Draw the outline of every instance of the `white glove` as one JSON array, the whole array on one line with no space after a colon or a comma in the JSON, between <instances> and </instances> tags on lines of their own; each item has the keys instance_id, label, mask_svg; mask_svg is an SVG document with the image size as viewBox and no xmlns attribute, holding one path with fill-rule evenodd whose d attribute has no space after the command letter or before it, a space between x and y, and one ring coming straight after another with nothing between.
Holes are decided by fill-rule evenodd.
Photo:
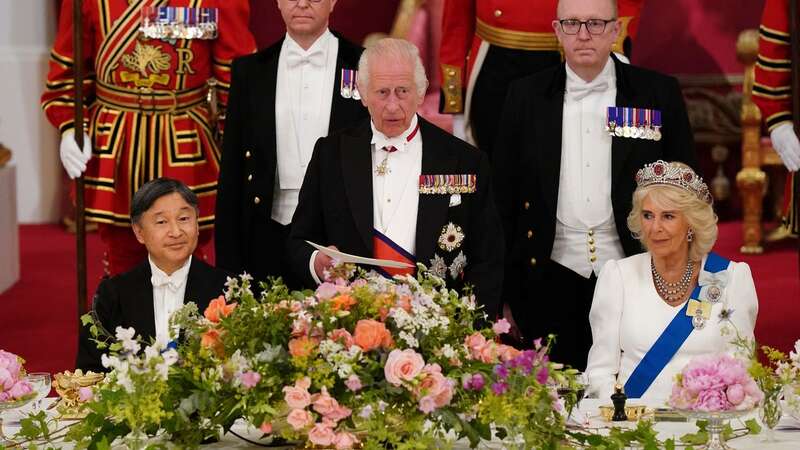
<instances>
[{"instance_id":1,"label":"white glove","mask_svg":"<svg viewBox=\"0 0 800 450\"><path fill-rule=\"evenodd\" d=\"M86 165L91 158L92 154L91 144L88 135L84 134L84 144L82 152L79 148L74 137L74 130L70 129L62 134L60 146L60 158L64 168L71 179L79 177L86 169Z\"/></svg>"},{"instance_id":2,"label":"white glove","mask_svg":"<svg viewBox=\"0 0 800 450\"><path fill-rule=\"evenodd\" d=\"M773 147L778 154L789 171L794 172L800 169L800 142L794 131L793 124L789 123L785 123L778 126L771 131L770 135Z\"/></svg>"}]
</instances>

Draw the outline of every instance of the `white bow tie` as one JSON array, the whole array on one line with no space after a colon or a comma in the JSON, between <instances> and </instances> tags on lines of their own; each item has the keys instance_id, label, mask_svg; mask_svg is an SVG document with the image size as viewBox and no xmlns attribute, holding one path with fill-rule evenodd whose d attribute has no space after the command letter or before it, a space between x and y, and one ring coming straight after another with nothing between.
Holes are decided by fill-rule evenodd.
<instances>
[{"instance_id":1,"label":"white bow tie","mask_svg":"<svg viewBox=\"0 0 800 450\"><path fill-rule=\"evenodd\" d=\"M321 48L310 53L305 54L295 49L290 49L287 55L287 64L289 68L294 68L306 63L308 63L316 67L323 67L325 63L325 56Z\"/></svg>"},{"instance_id":2,"label":"white bow tie","mask_svg":"<svg viewBox=\"0 0 800 450\"><path fill-rule=\"evenodd\" d=\"M586 97L594 92L602 92L608 89L609 85L608 81L604 80L576 86L569 88L569 93L575 101L579 101Z\"/></svg>"},{"instance_id":3,"label":"white bow tie","mask_svg":"<svg viewBox=\"0 0 800 450\"><path fill-rule=\"evenodd\" d=\"M170 276L168 276L161 274L152 274L151 278L151 282L154 287L166 286L169 290L173 292L177 292L183 284L183 281L174 279Z\"/></svg>"}]
</instances>

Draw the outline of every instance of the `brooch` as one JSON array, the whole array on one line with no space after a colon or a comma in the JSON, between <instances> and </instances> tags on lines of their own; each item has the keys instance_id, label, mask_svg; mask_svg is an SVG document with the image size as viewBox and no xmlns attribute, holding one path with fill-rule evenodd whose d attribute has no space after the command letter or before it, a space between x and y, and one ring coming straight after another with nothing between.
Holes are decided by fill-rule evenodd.
<instances>
[{"instance_id":1,"label":"brooch","mask_svg":"<svg viewBox=\"0 0 800 450\"><path fill-rule=\"evenodd\" d=\"M438 240L438 246L443 250L451 252L457 249L461 246L465 236L461 227L450 222L442 228L442 230Z\"/></svg>"}]
</instances>

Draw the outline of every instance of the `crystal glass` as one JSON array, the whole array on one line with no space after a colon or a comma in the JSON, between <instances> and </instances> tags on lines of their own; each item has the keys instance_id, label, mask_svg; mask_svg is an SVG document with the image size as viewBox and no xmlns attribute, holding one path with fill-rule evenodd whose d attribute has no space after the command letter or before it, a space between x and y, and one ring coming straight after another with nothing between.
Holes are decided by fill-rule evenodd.
<instances>
[{"instance_id":1,"label":"crystal glass","mask_svg":"<svg viewBox=\"0 0 800 450\"><path fill-rule=\"evenodd\" d=\"M800 382L784 385L783 391L785 400L784 411L785 412L796 420L800 422Z\"/></svg>"},{"instance_id":2,"label":"crystal glass","mask_svg":"<svg viewBox=\"0 0 800 450\"><path fill-rule=\"evenodd\" d=\"M49 373L43 372L29 372L25 378L31 385L34 392L36 392L36 396L33 405L34 412L38 412L40 410L41 400L45 398L49 395L51 388L51 377Z\"/></svg>"},{"instance_id":3,"label":"crystal glass","mask_svg":"<svg viewBox=\"0 0 800 450\"><path fill-rule=\"evenodd\" d=\"M727 446L723 432L728 421L732 419L742 417L752 412L752 410L740 410L712 412L682 410L678 410L679 413L691 419L708 421L706 429L710 438L704 446L694 447L699 450L733 450L733 447Z\"/></svg>"},{"instance_id":4,"label":"crystal glass","mask_svg":"<svg viewBox=\"0 0 800 450\"><path fill-rule=\"evenodd\" d=\"M763 435L762 442L776 442L774 430L781 418L782 412L780 401L782 390L779 386L774 389L764 390L764 399L759 411L759 417L763 425L766 429Z\"/></svg>"}]
</instances>

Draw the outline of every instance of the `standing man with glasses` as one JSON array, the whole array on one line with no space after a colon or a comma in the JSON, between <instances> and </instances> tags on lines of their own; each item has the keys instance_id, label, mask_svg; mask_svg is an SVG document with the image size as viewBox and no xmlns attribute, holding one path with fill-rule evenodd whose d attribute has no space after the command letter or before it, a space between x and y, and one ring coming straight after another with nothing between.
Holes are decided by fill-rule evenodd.
<instances>
[{"instance_id":1,"label":"standing man with glasses","mask_svg":"<svg viewBox=\"0 0 800 450\"><path fill-rule=\"evenodd\" d=\"M554 0L444 0L441 39L439 54L441 81L440 112L454 115L454 133L490 155L499 124L498 110L503 106L509 82L559 64L562 60L561 49L551 25L558 1ZM612 49L619 54L630 55L631 42L636 36L639 16L645 0L619 0L619 13L621 28Z\"/></svg>"},{"instance_id":2,"label":"standing man with glasses","mask_svg":"<svg viewBox=\"0 0 800 450\"><path fill-rule=\"evenodd\" d=\"M363 49L328 30L329 17L337 0L278 0L277 5L286 26L286 36L268 48L234 62L221 169L217 207L216 248L217 265L234 273L248 272L258 280L265 280L269 276L281 276L291 288L300 288L289 270L286 242L304 176L317 139L352 125L369 115L362 104L355 80L358 61Z\"/></svg>"},{"instance_id":3,"label":"standing man with glasses","mask_svg":"<svg viewBox=\"0 0 800 450\"><path fill-rule=\"evenodd\" d=\"M695 150L687 114L676 79L621 62L610 52L620 30L615 0L560 0L552 25L564 51L565 63L511 84L499 127L493 158L498 208L503 221L507 247L503 299L510 304L517 326L525 338L532 339L552 333L557 335L553 359L583 370L592 340L588 318L595 282L604 263L643 251L625 228L638 168L656 160L681 161L695 167Z\"/></svg>"}]
</instances>

